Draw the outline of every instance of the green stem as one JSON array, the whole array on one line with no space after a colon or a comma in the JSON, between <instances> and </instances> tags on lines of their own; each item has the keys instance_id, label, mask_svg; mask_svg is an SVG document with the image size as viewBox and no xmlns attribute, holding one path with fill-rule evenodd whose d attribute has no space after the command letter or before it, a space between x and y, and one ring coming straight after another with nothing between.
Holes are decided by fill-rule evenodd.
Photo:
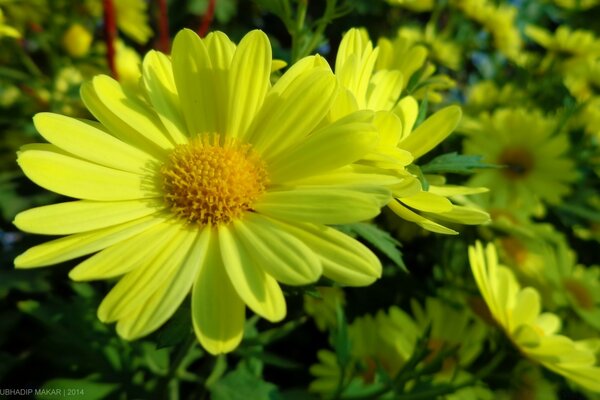
<instances>
[{"instance_id":1,"label":"green stem","mask_svg":"<svg viewBox=\"0 0 600 400\"><path fill-rule=\"evenodd\" d=\"M164 380L164 388L163 393L165 394L165 398L172 400L179 400L179 388L177 382L177 373L190 350L196 345L197 340L194 334L190 333L185 341L180 346L169 368L169 370Z\"/></svg>"}]
</instances>

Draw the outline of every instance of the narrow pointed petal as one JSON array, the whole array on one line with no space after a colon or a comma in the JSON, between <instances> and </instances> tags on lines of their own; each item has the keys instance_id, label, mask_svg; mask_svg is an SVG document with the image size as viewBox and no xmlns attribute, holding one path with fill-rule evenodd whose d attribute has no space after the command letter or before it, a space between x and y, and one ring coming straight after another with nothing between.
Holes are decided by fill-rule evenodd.
<instances>
[{"instance_id":1,"label":"narrow pointed petal","mask_svg":"<svg viewBox=\"0 0 600 400\"><path fill-rule=\"evenodd\" d=\"M17 257L14 261L16 268L29 268L46 266L56 264L68 260L80 257L103 249L132 237L164 221L164 217L154 216L148 216L137 220L115 226L69 236L51 241L32 247Z\"/></svg>"},{"instance_id":2,"label":"narrow pointed petal","mask_svg":"<svg viewBox=\"0 0 600 400\"><path fill-rule=\"evenodd\" d=\"M99 229L119 224L140 218L157 212L165 207L155 200L110 201L102 202L83 200L56 204L29 209L17 215L13 223L21 230L32 233L52 235L65 235Z\"/></svg>"},{"instance_id":3,"label":"narrow pointed petal","mask_svg":"<svg viewBox=\"0 0 600 400\"><path fill-rule=\"evenodd\" d=\"M286 304L281 290L275 279L266 273L256 261L248 254L248 250L242 245L229 227L221 225L218 230L221 255L228 275L239 296L255 313L272 322L282 321L286 313ZM270 260L263 260L264 263Z\"/></svg>"},{"instance_id":4,"label":"narrow pointed petal","mask_svg":"<svg viewBox=\"0 0 600 400\"><path fill-rule=\"evenodd\" d=\"M38 113L33 118L36 129L44 138L61 149L79 157L104 166L124 171L139 173L145 172L158 162L155 158L144 152L119 140L102 130L98 129L84 121L52 113ZM110 157L105 156L110 153Z\"/></svg>"},{"instance_id":5,"label":"narrow pointed petal","mask_svg":"<svg viewBox=\"0 0 600 400\"><path fill-rule=\"evenodd\" d=\"M341 284L349 286L365 286L372 283L381 276L382 267L378 258L364 245L352 238L332 228L313 224L290 223L272 220L276 224L281 225L283 230L293 235L302 241L315 252L322 262L323 274L327 277Z\"/></svg>"},{"instance_id":6,"label":"narrow pointed petal","mask_svg":"<svg viewBox=\"0 0 600 400\"><path fill-rule=\"evenodd\" d=\"M113 322L130 315L143 305L148 298L163 286L170 275L178 271L190 249L195 238L196 237L178 223L166 226L170 237L164 242L158 244L159 249L141 262L138 268L134 269L119 280L100 304L97 314L99 319L104 322ZM123 338L130 339L128 336Z\"/></svg>"},{"instance_id":7,"label":"narrow pointed petal","mask_svg":"<svg viewBox=\"0 0 600 400\"><path fill-rule=\"evenodd\" d=\"M311 249L301 241L257 214L249 213L242 222L237 220L234 224L236 235L242 243L245 248L253 250L249 252L257 264L262 266L269 275L273 276L276 280L288 285L305 285L315 282L320 276L322 272L321 262Z\"/></svg>"},{"instance_id":8,"label":"narrow pointed petal","mask_svg":"<svg viewBox=\"0 0 600 400\"><path fill-rule=\"evenodd\" d=\"M394 200L387 205L396 215L408 221L413 222L425 229L436 233L449 234L459 234L456 231L439 224L420 215L403 206L402 203L396 200Z\"/></svg>"},{"instance_id":9,"label":"narrow pointed petal","mask_svg":"<svg viewBox=\"0 0 600 400\"><path fill-rule=\"evenodd\" d=\"M143 83L149 98L156 112L168 133L172 141L177 144L182 144L187 142L187 128L182 114L180 101L175 84L170 58L160 52L150 51L144 58L142 66L143 70Z\"/></svg>"},{"instance_id":10,"label":"narrow pointed petal","mask_svg":"<svg viewBox=\"0 0 600 400\"><path fill-rule=\"evenodd\" d=\"M18 157L18 163L27 177L40 186L51 191L67 196L85 200L112 201L152 198L160 196L153 182L149 182L147 177L134 173L122 171L81 160L66 154L52 145L35 144L24 146Z\"/></svg>"},{"instance_id":11,"label":"narrow pointed petal","mask_svg":"<svg viewBox=\"0 0 600 400\"><path fill-rule=\"evenodd\" d=\"M234 55L231 65L231 77L229 81L229 112L227 133L233 137L243 137L259 108L261 107L270 84L270 80L272 53L269 39L262 31L254 30L246 35L240 42Z\"/></svg>"},{"instance_id":12,"label":"narrow pointed petal","mask_svg":"<svg viewBox=\"0 0 600 400\"><path fill-rule=\"evenodd\" d=\"M198 339L204 348L213 355L230 352L238 346L242 339L245 319L245 305L234 288L228 276L221 255L216 231L213 230L207 247L207 253L198 273L192 289L192 319L194 330Z\"/></svg>"}]
</instances>

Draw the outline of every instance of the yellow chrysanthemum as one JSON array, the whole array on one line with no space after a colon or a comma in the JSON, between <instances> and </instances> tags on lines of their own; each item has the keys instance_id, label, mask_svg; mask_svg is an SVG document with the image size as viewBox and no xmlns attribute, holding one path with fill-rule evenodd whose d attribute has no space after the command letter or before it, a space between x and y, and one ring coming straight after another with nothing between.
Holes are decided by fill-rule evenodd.
<instances>
[{"instance_id":1,"label":"yellow chrysanthemum","mask_svg":"<svg viewBox=\"0 0 600 400\"><path fill-rule=\"evenodd\" d=\"M119 82L124 86L129 87L136 88L142 75L141 73L142 61L140 55L132 48L125 45L121 40L117 40L116 43L115 67L119 78Z\"/></svg>"},{"instance_id":2,"label":"yellow chrysanthemum","mask_svg":"<svg viewBox=\"0 0 600 400\"><path fill-rule=\"evenodd\" d=\"M343 37L336 59L335 72L344 90L336 102L334 120L350 112L363 109L376 111L375 123L380 130L381 140L373 152L360 162L380 168L389 169L398 175L402 180L401 184L393 186L394 199L388 206L403 219L413 222L428 230L440 233L453 234L457 232L440 224L434 220L468 224L480 224L489 220L488 215L475 208L465 207L451 203L449 197L480 193L485 190L443 184L444 180L439 177L431 177L431 185L425 190L416 176L407 172L404 167L431 150L441 142L454 130L461 116L461 109L456 106L450 106L436 112L414 130L418 112L418 104L413 97L408 96L401 99L403 76L401 72L395 69L374 71L379 49L373 47L365 30L352 29Z\"/></svg>"},{"instance_id":3,"label":"yellow chrysanthemum","mask_svg":"<svg viewBox=\"0 0 600 400\"><path fill-rule=\"evenodd\" d=\"M97 76L81 88L83 101L100 123L43 113L33 119L41 135L51 143L24 146L17 160L27 176L42 187L79 200L32 209L18 215L13 223L21 229L32 233L69 236L35 246L15 259L17 268L42 267L94 253L69 273L74 281L122 277L98 308L98 317L105 322L117 322L117 332L126 339L135 339L155 330L168 319L191 290L193 327L200 342L212 354L232 351L242 340L246 306L269 321L279 321L286 315L286 304L278 282L298 286L316 281L322 274L344 285L368 285L381 275L381 263L363 244L323 224L343 224L375 217L391 197L386 188L395 179L353 166L378 140L370 112L353 113L331 124L324 120L339 89L334 75L316 56L300 60L271 87L271 46L265 33L253 30L236 46L223 33L215 32L202 39L187 29L176 36L171 58L154 50L144 57L141 93L125 90L108 76Z\"/></svg>"},{"instance_id":4,"label":"yellow chrysanthemum","mask_svg":"<svg viewBox=\"0 0 600 400\"><path fill-rule=\"evenodd\" d=\"M122 32L133 40L140 44L145 44L153 34L152 30L149 24L147 7L148 9L148 3L144 0L117 0L114 2L117 18L117 26Z\"/></svg>"},{"instance_id":5,"label":"yellow chrysanthemum","mask_svg":"<svg viewBox=\"0 0 600 400\"><path fill-rule=\"evenodd\" d=\"M404 27L399 29L397 34L399 38L404 38L410 42L417 44L417 43L425 45L429 50L429 54L433 61L448 68L455 70L459 70L462 59L462 49L455 43L436 34L434 24L428 24L423 31L416 27Z\"/></svg>"},{"instance_id":6,"label":"yellow chrysanthemum","mask_svg":"<svg viewBox=\"0 0 600 400\"><path fill-rule=\"evenodd\" d=\"M564 25L559 26L554 33L542 28L532 25L528 25L525 30L525 34L535 42L555 55L560 55L568 57L600 57L600 40L596 38L593 32L585 30L573 30L569 27Z\"/></svg>"},{"instance_id":7,"label":"yellow chrysanthemum","mask_svg":"<svg viewBox=\"0 0 600 400\"><path fill-rule=\"evenodd\" d=\"M578 101L583 102L596 96L600 96L600 59L588 58L583 59L576 59L572 62L568 62L564 67L564 83L569 91Z\"/></svg>"},{"instance_id":8,"label":"yellow chrysanthemum","mask_svg":"<svg viewBox=\"0 0 600 400\"><path fill-rule=\"evenodd\" d=\"M587 341L574 341L567 337L557 334L562 321L554 314L540 311L540 294L531 287L522 288L508 268L498 264L495 247L490 244L485 248L478 242L469 248L469 258L473 274L480 291L494 319L513 343L526 357L563 376L589 390L600 392L600 368L597 364L595 353L591 343Z\"/></svg>"},{"instance_id":9,"label":"yellow chrysanthemum","mask_svg":"<svg viewBox=\"0 0 600 400\"><path fill-rule=\"evenodd\" d=\"M527 57L521 52L522 46L522 40L515 23L517 12L516 7L506 4L497 5L487 0L453 0L453 5L462 11L466 16L480 24L486 31L490 32L493 38L495 47L508 58L520 64L526 63Z\"/></svg>"},{"instance_id":10,"label":"yellow chrysanthemum","mask_svg":"<svg viewBox=\"0 0 600 400\"><path fill-rule=\"evenodd\" d=\"M539 112L522 109L500 109L491 114L480 114L478 128L469 134L464 143L464 153L482 155L487 163L507 166L503 168L483 170L475 174L469 182L474 186L484 186L490 188L490 193L482 200L487 210L514 208L530 214L543 214L543 203L558 204L564 196L570 192L570 185L577 177L573 162L565 154L569 149L569 140L564 132L553 135L557 124L554 119L542 116Z\"/></svg>"}]
</instances>

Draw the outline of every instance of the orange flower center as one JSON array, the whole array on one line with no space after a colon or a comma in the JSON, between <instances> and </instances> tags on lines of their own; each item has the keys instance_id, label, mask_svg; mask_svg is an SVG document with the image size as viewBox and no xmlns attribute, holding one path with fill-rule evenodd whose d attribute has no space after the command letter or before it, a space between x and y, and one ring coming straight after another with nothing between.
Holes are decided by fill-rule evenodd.
<instances>
[{"instance_id":1,"label":"orange flower center","mask_svg":"<svg viewBox=\"0 0 600 400\"><path fill-rule=\"evenodd\" d=\"M226 224L241 217L245 212L252 210L252 205L265 190L268 180L265 164L249 144L240 144L233 140L221 140L218 135L206 135L195 139L184 145L179 145L174 149L161 169L165 199L175 214L191 223L206 225Z\"/></svg>"},{"instance_id":2,"label":"orange flower center","mask_svg":"<svg viewBox=\"0 0 600 400\"><path fill-rule=\"evenodd\" d=\"M512 180L522 179L530 173L534 166L534 158L530 151L519 148L506 148L500 155L498 159L498 163L507 166L501 170L506 177Z\"/></svg>"}]
</instances>

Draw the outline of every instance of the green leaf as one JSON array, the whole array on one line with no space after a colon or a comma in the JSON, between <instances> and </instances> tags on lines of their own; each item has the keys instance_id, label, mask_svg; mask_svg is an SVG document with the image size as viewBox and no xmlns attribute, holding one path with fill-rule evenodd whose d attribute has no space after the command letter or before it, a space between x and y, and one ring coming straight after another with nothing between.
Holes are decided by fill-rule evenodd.
<instances>
[{"instance_id":1,"label":"green leaf","mask_svg":"<svg viewBox=\"0 0 600 400\"><path fill-rule=\"evenodd\" d=\"M358 236L362 238L390 259L396 265L405 272L408 272L405 263L404 264L402 253L399 248L402 244L391 236L390 233L378 227L377 225L368 223L357 223L344 226L348 228Z\"/></svg>"},{"instance_id":2,"label":"green leaf","mask_svg":"<svg viewBox=\"0 0 600 400\"><path fill-rule=\"evenodd\" d=\"M464 155L453 152L438 156L427 164L421 167L422 172L428 174L450 173L465 174L472 174L478 169L502 168L502 166L482 162L482 156L476 155Z\"/></svg>"},{"instance_id":3,"label":"green leaf","mask_svg":"<svg viewBox=\"0 0 600 400\"><path fill-rule=\"evenodd\" d=\"M160 330L155 334L157 350L162 348L174 346L182 342L189 337L191 329L191 310L189 306L184 303L178 310Z\"/></svg>"},{"instance_id":4,"label":"green leaf","mask_svg":"<svg viewBox=\"0 0 600 400\"><path fill-rule=\"evenodd\" d=\"M120 385L112 383L95 382L86 380L70 379L55 379L46 382L41 388L36 391L36 398L40 400L49 399L54 400L58 398L67 398L93 400L103 399L116 390Z\"/></svg>"},{"instance_id":5,"label":"green leaf","mask_svg":"<svg viewBox=\"0 0 600 400\"><path fill-rule=\"evenodd\" d=\"M226 375L212 386L210 390L212 400L245 400L249 399L258 400L270 400L277 392L277 387L271 383L265 381L260 378L253 375L243 368L234 371Z\"/></svg>"}]
</instances>

